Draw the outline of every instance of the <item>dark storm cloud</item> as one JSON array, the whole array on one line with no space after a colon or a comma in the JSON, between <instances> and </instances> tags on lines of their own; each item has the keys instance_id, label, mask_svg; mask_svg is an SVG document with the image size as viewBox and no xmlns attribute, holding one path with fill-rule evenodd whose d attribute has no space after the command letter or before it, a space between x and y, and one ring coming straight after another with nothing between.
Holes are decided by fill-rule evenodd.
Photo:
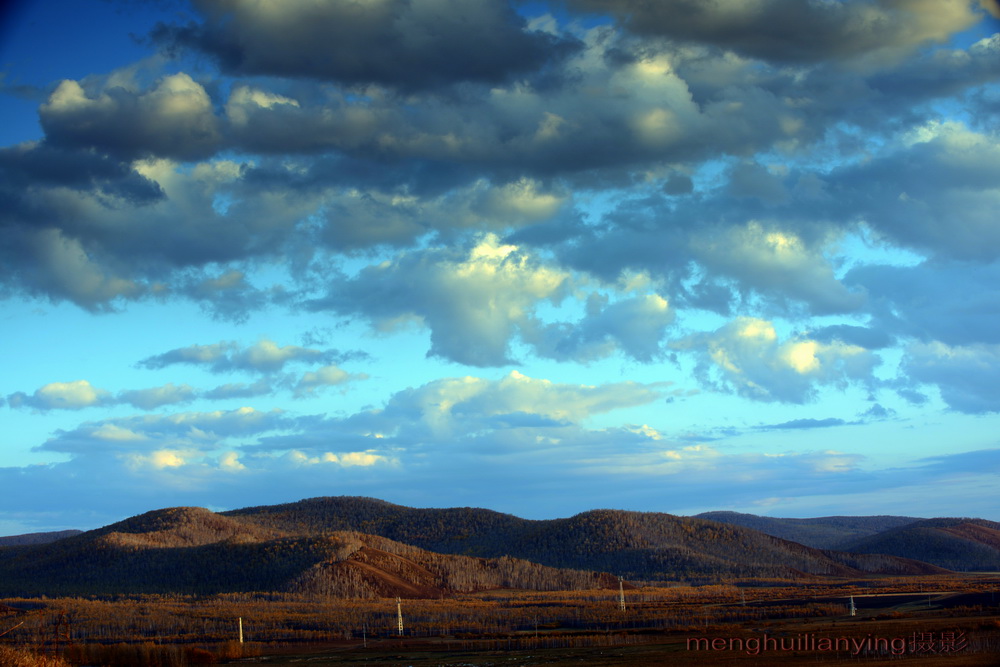
<instances>
[{"instance_id":1,"label":"dark storm cloud","mask_svg":"<svg viewBox=\"0 0 1000 667\"><path fill-rule=\"evenodd\" d=\"M981 19L968 0L947 0L931 3L909 3L892 0L876 0L872 2L823 2L800 0L763 0L756 2L725 2L717 0L665 0L658 2L634 2L630 0L567 0L569 7L584 11L608 12L618 17L626 28L636 34L711 44L757 58L790 63L812 63L833 59L849 59L867 55L890 57L930 40L941 41Z\"/></svg>"},{"instance_id":2,"label":"dark storm cloud","mask_svg":"<svg viewBox=\"0 0 1000 667\"><path fill-rule=\"evenodd\" d=\"M184 25L159 24L152 38L169 48L183 47L209 54L226 74L301 77L352 84L376 83L411 91L467 81L497 84L515 75L534 72L575 47L575 41L529 30L524 19L504 0L373 0L365 2L252 2L248 0L194 0L203 22Z\"/></svg>"}]
</instances>

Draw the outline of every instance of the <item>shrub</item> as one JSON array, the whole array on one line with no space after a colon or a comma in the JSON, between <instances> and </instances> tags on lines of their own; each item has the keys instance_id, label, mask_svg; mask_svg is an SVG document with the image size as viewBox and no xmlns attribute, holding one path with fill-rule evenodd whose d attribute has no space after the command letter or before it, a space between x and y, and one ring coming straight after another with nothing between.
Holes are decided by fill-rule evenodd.
<instances>
[{"instance_id":1,"label":"shrub","mask_svg":"<svg viewBox=\"0 0 1000 667\"><path fill-rule=\"evenodd\" d=\"M69 663L61 658L37 654L26 650L11 648L13 647L0 646L0 667L69 667Z\"/></svg>"}]
</instances>

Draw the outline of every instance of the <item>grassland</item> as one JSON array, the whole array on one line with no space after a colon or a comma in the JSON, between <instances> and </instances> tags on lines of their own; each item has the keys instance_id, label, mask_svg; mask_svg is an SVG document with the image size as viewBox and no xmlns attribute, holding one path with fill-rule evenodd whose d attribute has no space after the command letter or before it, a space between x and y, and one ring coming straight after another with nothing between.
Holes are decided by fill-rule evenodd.
<instances>
[{"instance_id":1,"label":"grassland","mask_svg":"<svg viewBox=\"0 0 1000 667\"><path fill-rule=\"evenodd\" d=\"M398 634L396 599L338 600L269 593L204 596L119 596L107 598L9 598L0 602L0 646L66 660L66 664L176 666L230 662L277 665L434 665L653 664L710 665L831 664L844 660L941 665L997 665L1000 658L1000 579L997 575L949 575L945 576L798 582L774 580L703 586L645 587L626 591L626 610L621 610L617 591L490 591L438 599L403 600L404 634ZM245 643L239 644L237 632L242 619ZM849 616L849 598L854 597L857 614Z\"/></svg>"}]
</instances>

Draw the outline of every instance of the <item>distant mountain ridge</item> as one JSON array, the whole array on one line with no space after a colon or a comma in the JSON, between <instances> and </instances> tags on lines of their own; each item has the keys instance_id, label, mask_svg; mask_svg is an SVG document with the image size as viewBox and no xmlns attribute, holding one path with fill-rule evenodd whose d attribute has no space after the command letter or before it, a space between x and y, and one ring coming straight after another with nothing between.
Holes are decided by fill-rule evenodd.
<instances>
[{"instance_id":1,"label":"distant mountain ridge","mask_svg":"<svg viewBox=\"0 0 1000 667\"><path fill-rule=\"evenodd\" d=\"M821 549L845 549L856 540L922 520L914 517L884 515L866 516L833 516L797 519L793 518L778 518L726 511L713 511L699 514L695 517L751 528L778 537Z\"/></svg>"},{"instance_id":2,"label":"distant mountain ridge","mask_svg":"<svg viewBox=\"0 0 1000 667\"><path fill-rule=\"evenodd\" d=\"M65 530L61 531L41 532L10 536L0 537L0 547L11 546L19 546L50 543L61 539L79 534L84 531L76 530Z\"/></svg>"}]
</instances>

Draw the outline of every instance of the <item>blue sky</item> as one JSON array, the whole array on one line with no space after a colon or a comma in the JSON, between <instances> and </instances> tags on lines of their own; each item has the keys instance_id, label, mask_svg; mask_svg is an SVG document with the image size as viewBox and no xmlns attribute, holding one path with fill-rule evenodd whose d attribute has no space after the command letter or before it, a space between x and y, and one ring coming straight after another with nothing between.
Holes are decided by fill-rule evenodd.
<instances>
[{"instance_id":1,"label":"blue sky","mask_svg":"<svg viewBox=\"0 0 1000 667\"><path fill-rule=\"evenodd\" d=\"M802 2L798 0L639 3L622 0L505 1L65 0L16 4L4 14L0 41L0 338L4 351L0 384L0 534L98 526L147 510L179 504L227 509L326 495L363 495L421 507L478 506L540 519L607 507L688 514L723 509L791 517L851 514L1000 517L1000 223L1000 8L975 0Z\"/></svg>"}]
</instances>

